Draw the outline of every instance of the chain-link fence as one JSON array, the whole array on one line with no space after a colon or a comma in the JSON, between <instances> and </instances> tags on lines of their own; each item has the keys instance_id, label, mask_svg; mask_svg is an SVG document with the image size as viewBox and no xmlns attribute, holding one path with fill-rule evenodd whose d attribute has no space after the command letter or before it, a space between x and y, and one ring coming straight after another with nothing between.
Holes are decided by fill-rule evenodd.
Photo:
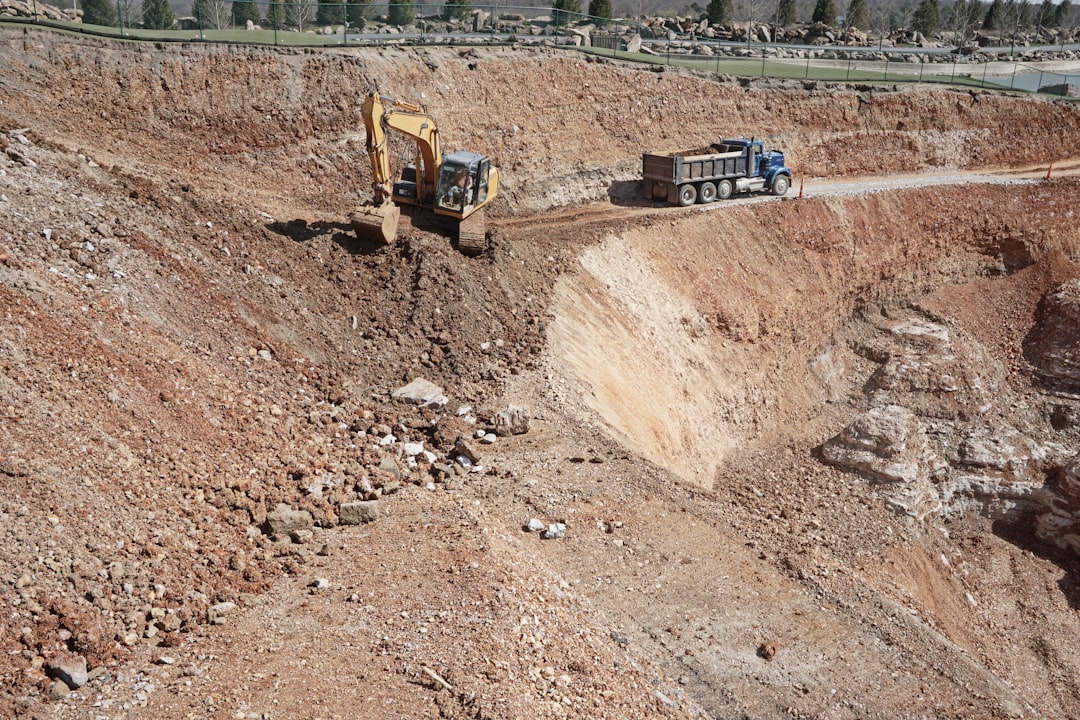
<instances>
[{"instance_id":1,"label":"chain-link fence","mask_svg":"<svg viewBox=\"0 0 1080 720\"><path fill-rule=\"evenodd\" d=\"M688 34L656 20L607 19L545 7L490 4L476 5L467 0L430 4L403 3L313 2L306 0L196 0L191 17L176 18L167 30L148 27L142 16L143 0L82 0L83 22L64 22L35 12L32 21L95 34L159 40L310 46L414 45L433 44L468 45L499 44L562 46L629 61L678 66L745 77L795 78L810 81L870 82L934 82L1077 97L1080 74L1049 72L1036 65L997 53L962 53L911 47L848 48L740 41ZM1080 51L1062 45L1058 55L1080 59Z\"/></svg>"}]
</instances>

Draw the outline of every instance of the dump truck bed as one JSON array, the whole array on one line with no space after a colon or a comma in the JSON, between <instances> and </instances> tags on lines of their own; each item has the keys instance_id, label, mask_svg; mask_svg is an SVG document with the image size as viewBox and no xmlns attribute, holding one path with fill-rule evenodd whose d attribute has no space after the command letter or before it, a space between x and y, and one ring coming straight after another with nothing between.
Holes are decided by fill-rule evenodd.
<instances>
[{"instance_id":1,"label":"dump truck bed","mask_svg":"<svg viewBox=\"0 0 1080 720\"><path fill-rule=\"evenodd\" d=\"M667 154L643 154L643 179L680 184L692 181L742 177L748 175L747 154L745 149L721 152L714 146L712 153L707 149Z\"/></svg>"}]
</instances>

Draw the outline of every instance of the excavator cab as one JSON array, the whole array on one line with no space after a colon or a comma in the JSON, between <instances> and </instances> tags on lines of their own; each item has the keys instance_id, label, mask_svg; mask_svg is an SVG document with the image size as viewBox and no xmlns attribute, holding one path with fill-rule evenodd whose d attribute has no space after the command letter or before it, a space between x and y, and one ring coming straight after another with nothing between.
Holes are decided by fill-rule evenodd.
<instances>
[{"instance_id":1,"label":"excavator cab","mask_svg":"<svg viewBox=\"0 0 1080 720\"><path fill-rule=\"evenodd\" d=\"M439 172L436 188L436 200L435 211L440 214L463 218L470 214L476 206L483 204L488 198L490 182L490 162L488 158L478 153L459 151L447 155Z\"/></svg>"}]
</instances>

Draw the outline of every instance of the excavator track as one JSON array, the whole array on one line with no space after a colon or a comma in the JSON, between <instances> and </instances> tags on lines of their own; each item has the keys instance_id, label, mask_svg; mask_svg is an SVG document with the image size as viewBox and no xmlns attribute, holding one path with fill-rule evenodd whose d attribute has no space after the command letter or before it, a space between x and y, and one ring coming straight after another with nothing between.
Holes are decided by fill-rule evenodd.
<instances>
[{"instance_id":1,"label":"excavator track","mask_svg":"<svg viewBox=\"0 0 1080 720\"><path fill-rule=\"evenodd\" d=\"M467 256L477 256L487 250L488 244L486 233L486 222L483 210L479 210L459 222L457 230L458 251Z\"/></svg>"}]
</instances>

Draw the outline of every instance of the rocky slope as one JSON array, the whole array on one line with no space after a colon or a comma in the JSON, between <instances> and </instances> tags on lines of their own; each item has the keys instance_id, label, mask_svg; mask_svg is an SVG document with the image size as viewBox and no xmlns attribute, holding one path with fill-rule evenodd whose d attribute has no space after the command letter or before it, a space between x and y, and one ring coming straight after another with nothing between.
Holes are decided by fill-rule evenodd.
<instances>
[{"instance_id":1,"label":"rocky slope","mask_svg":"<svg viewBox=\"0 0 1080 720\"><path fill-rule=\"evenodd\" d=\"M146 47L18 30L0 30L0 135L7 162L0 175L0 366L3 714L33 717L381 717L874 716L1067 717L1076 713L1075 561L1070 551L1075 401L1056 383L1070 378L1076 180L1068 178L731 205L709 213L642 205L635 180L640 151L705 145L719 134L771 137L803 177L1037 166L1076 157L1080 142L1076 108L1070 104L965 91L732 83L712 77L620 67L541 50L279 51L233 47ZM450 144L492 154L507 180L486 255L466 259L418 219L392 248L359 244L345 219L370 186L358 100L371 88L430 105ZM395 392L420 376L442 389L419 405L395 399ZM496 435L498 412L527 406L528 432ZM565 538L544 540L522 528L531 519L568 526Z\"/></svg>"}]
</instances>

